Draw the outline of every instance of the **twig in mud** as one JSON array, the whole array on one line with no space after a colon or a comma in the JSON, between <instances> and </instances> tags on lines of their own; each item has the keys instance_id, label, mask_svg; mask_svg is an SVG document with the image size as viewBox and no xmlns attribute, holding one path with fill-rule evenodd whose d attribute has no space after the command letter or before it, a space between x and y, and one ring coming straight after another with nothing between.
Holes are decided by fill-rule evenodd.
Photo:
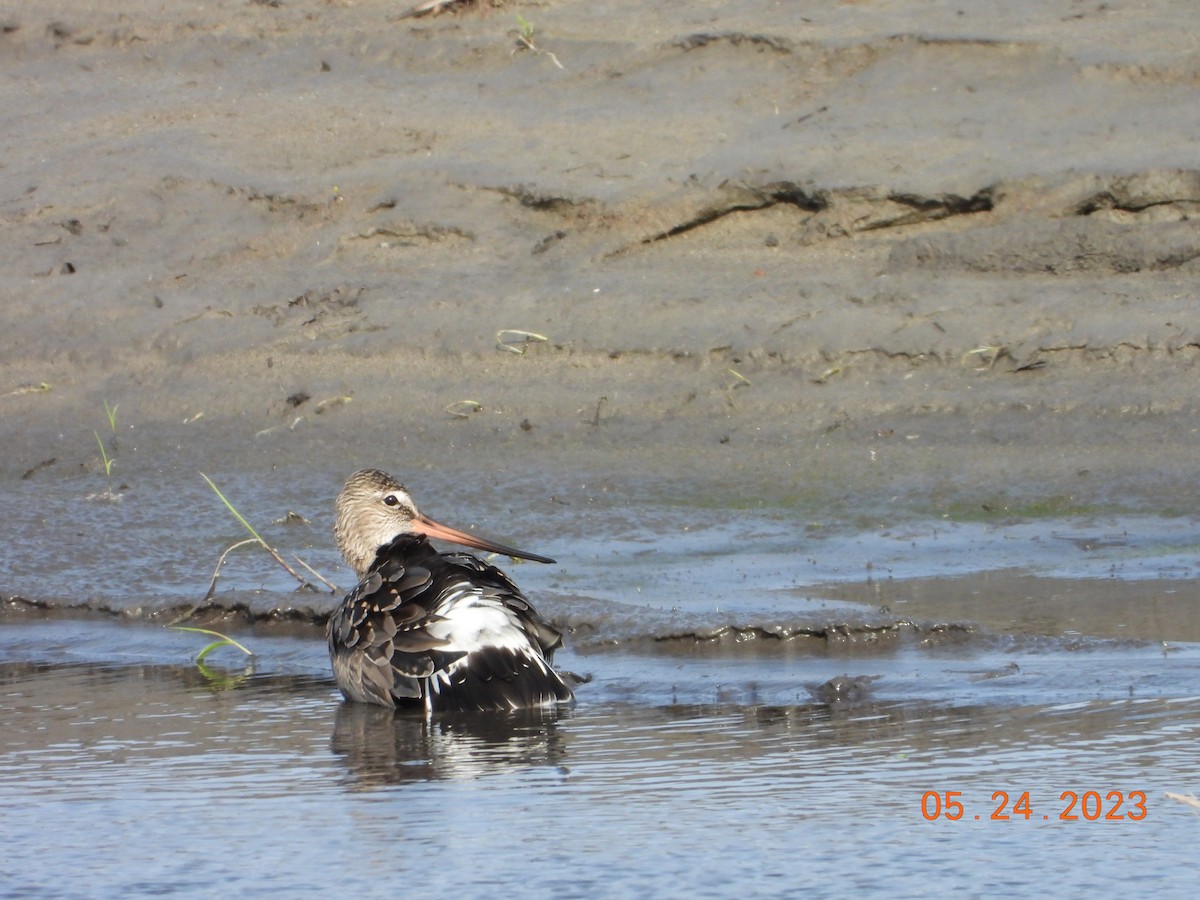
<instances>
[{"instance_id":1,"label":"twig in mud","mask_svg":"<svg viewBox=\"0 0 1200 900\"><path fill-rule=\"evenodd\" d=\"M734 389L751 386L751 381L740 373L731 368L727 368L725 372L734 377L735 381L730 386L730 390Z\"/></svg>"},{"instance_id":2,"label":"twig in mud","mask_svg":"<svg viewBox=\"0 0 1200 900\"><path fill-rule=\"evenodd\" d=\"M525 353L529 343L534 342L545 342L550 339L544 335L517 329L501 329L496 334L496 349L521 355ZM521 339L519 348L513 338Z\"/></svg>"},{"instance_id":3,"label":"twig in mud","mask_svg":"<svg viewBox=\"0 0 1200 900\"><path fill-rule=\"evenodd\" d=\"M281 423L256 432L254 437L257 438L276 432L282 429L293 431L300 425L308 421L306 417L302 415L296 417L289 423Z\"/></svg>"},{"instance_id":4,"label":"twig in mud","mask_svg":"<svg viewBox=\"0 0 1200 900\"><path fill-rule=\"evenodd\" d=\"M247 545L257 543L257 538L248 538L230 545L220 555L213 573L208 591L201 602L186 614L175 621L181 621L187 618L200 607L208 603L214 596L221 569L231 551Z\"/></svg>"},{"instance_id":5,"label":"twig in mud","mask_svg":"<svg viewBox=\"0 0 1200 900\"><path fill-rule=\"evenodd\" d=\"M217 496L258 543L293 577L299 582L302 587L306 587L310 584L292 568L272 546L268 544L220 491L212 480L205 473L200 473ZM321 579L324 583L329 584L325 579Z\"/></svg>"},{"instance_id":6,"label":"twig in mud","mask_svg":"<svg viewBox=\"0 0 1200 900\"><path fill-rule=\"evenodd\" d=\"M565 68L554 53L536 46L533 41L535 29L531 23L517 12L518 29L516 33L518 45L514 50L525 48L537 54L547 56L560 70Z\"/></svg>"},{"instance_id":7,"label":"twig in mud","mask_svg":"<svg viewBox=\"0 0 1200 900\"><path fill-rule=\"evenodd\" d=\"M447 405L443 410L448 414L456 418L466 419L470 417L470 414L481 411L483 408L482 404L473 400L459 400Z\"/></svg>"},{"instance_id":8,"label":"twig in mud","mask_svg":"<svg viewBox=\"0 0 1200 900\"><path fill-rule=\"evenodd\" d=\"M812 112L802 115L798 119L785 123L782 128L786 129L792 126L801 124L819 114L827 112L829 107L825 105Z\"/></svg>"},{"instance_id":9,"label":"twig in mud","mask_svg":"<svg viewBox=\"0 0 1200 900\"><path fill-rule=\"evenodd\" d=\"M22 480L28 480L39 471L53 465L57 462L57 457L51 457L41 461L28 469L21 476Z\"/></svg>"},{"instance_id":10,"label":"twig in mud","mask_svg":"<svg viewBox=\"0 0 1200 900\"><path fill-rule=\"evenodd\" d=\"M1048 364L1045 360L1036 358L1036 356L1030 356L1025 362L1019 363L1011 371L1013 374L1022 372L1033 371L1043 368Z\"/></svg>"},{"instance_id":11,"label":"twig in mud","mask_svg":"<svg viewBox=\"0 0 1200 900\"><path fill-rule=\"evenodd\" d=\"M23 384L8 392L3 396L17 396L32 393L43 393L51 391L51 385L44 381L36 384L30 383Z\"/></svg>"},{"instance_id":12,"label":"twig in mud","mask_svg":"<svg viewBox=\"0 0 1200 900\"><path fill-rule=\"evenodd\" d=\"M589 423L593 426L599 426L601 419L602 410L607 401L607 396L601 396L597 403L593 417Z\"/></svg>"},{"instance_id":13,"label":"twig in mud","mask_svg":"<svg viewBox=\"0 0 1200 900\"><path fill-rule=\"evenodd\" d=\"M328 409L347 404L352 403L352 397L348 396L337 396L317 402L313 411L317 414L322 414Z\"/></svg>"},{"instance_id":14,"label":"twig in mud","mask_svg":"<svg viewBox=\"0 0 1200 900\"><path fill-rule=\"evenodd\" d=\"M329 588L331 593L336 593L338 590L337 586L322 576L308 564L295 554L292 554L297 563L298 563L310 573Z\"/></svg>"},{"instance_id":15,"label":"twig in mud","mask_svg":"<svg viewBox=\"0 0 1200 900\"><path fill-rule=\"evenodd\" d=\"M470 4L471 0L426 0L426 2L421 3L402 14L399 18L401 19L413 17L420 17L431 14L436 14L447 8L460 3L465 6Z\"/></svg>"},{"instance_id":16,"label":"twig in mud","mask_svg":"<svg viewBox=\"0 0 1200 900\"><path fill-rule=\"evenodd\" d=\"M230 545L220 555L211 578L209 588L204 598L171 620L165 627L170 628L176 628L178 624L187 620L209 604L214 596L221 569L230 553L234 550L246 545L258 543L256 538L248 538Z\"/></svg>"},{"instance_id":17,"label":"twig in mud","mask_svg":"<svg viewBox=\"0 0 1200 900\"><path fill-rule=\"evenodd\" d=\"M977 370L992 370L1003 356L1007 356L1012 359L1011 352L1007 346L999 345L981 345L963 354L960 361L961 365L966 366L971 356L980 356L980 364L976 366Z\"/></svg>"}]
</instances>

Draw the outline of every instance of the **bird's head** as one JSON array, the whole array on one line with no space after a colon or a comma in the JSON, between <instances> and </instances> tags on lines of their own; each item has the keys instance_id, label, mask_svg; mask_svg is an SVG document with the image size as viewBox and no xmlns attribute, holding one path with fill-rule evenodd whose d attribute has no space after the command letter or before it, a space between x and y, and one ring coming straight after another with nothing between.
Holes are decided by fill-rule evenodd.
<instances>
[{"instance_id":1,"label":"bird's head","mask_svg":"<svg viewBox=\"0 0 1200 900\"><path fill-rule=\"evenodd\" d=\"M363 469L351 476L337 497L334 533L337 544L348 564L362 577L375 559L378 549L402 534L420 535L500 554L545 563L554 563L551 559L514 548L443 525L420 513L406 488L392 476L376 469Z\"/></svg>"}]
</instances>

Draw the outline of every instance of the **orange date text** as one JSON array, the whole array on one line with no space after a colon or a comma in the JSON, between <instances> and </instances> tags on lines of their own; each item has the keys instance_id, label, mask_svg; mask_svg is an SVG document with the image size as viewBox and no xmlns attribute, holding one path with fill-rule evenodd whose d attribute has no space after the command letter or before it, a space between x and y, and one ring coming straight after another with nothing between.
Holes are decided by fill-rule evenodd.
<instances>
[{"instance_id":1,"label":"orange date text","mask_svg":"<svg viewBox=\"0 0 1200 900\"><path fill-rule=\"evenodd\" d=\"M1061 792L1057 801L1041 800L1036 804L1031 800L1029 790L1019 793L1000 790L992 792L990 802L980 802L978 811L969 808L969 801L964 800L962 791L930 791L921 796L921 814L928 822L937 820L1006 821L1014 820L1061 821L1143 821L1148 814L1146 793L1140 790L1077 791L1067 790Z\"/></svg>"}]
</instances>

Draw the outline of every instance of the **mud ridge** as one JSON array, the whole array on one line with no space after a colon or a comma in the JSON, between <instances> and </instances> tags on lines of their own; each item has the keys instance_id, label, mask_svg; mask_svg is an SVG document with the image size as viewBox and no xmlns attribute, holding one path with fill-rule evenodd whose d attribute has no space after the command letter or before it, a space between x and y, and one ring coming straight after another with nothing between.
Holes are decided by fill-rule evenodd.
<instances>
[{"instance_id":1,"label":"mud ridge","mask_svg":"<svg viewBox=\"0 0 1200 900\"><path fill-rule=\"evenodd\" d=\"M541 191L535 187L526 185L508 186L485 186L478 188L471 185L458 185L461 189L490 191L515 200L523 207L541 212L548 212L567 218L577 218L595 213L598 207L596 201L590 198L577 198Z\"/></svg>"},{"instance_id":2,"label":"mud ridge","mask_svg":"<svg viewBox=\"0 0 1200 900\"><path fill-rule=\"evenodd\" d=\"M669 42L664 46L686 52L716 44L728 44L735 47L745 46L762 50L769 50L784 54L792 54L794 47L793 42L785 38L762 34L750 34L739 32L725 32L721 33L697 33L678 38Z\"/></svg>"},{"instance_id":3,"label":"mud ridge","mask_svg":"<svg viewBox=\"0 0 1200 900\"><path fill-rule=\"evenodd\" d=\"M625 631L624 626L579 620L570 622L551 614L551 621L568 632L572 644L582 649L608 647L666 648L688 646L720 648L767 648L812 641L824 645L878 644L902 639L936 643L975 635L977 628L965 622L919 623L905 618L892 621L842 622L819 624L728 624L695 628ZM199 606L180 604L157 608L135 607L119 609L97 598L64 604L13 595L0 602L0 620L29 620L63 618L100 618L167 626L178 624L201 627L241 628L279 625L287 630L317 636L323 631L334 601L325 596L320 607L302 604L263 607L250 601L228 599Z\"/></svg>"},{"instance_id":4,"label":"mud ridge","mask_svg":"<svg viewBox=\"0 0 1200 900\"><path fill-rule=\"evenodd\" d=\"M1188 213L1200 212L1200 170L1156 170L1121 177L1101 178L1093 193L1078 201L1070 210L1071 214L1085 217L1097 212L1115 210L1134 213L1140 213L1156 207L1174 207Z\"/></svg>"},{"instance_id":5,"label":"mud ridge","mask_svg":"<svg viewBox=\"0 0 1200 900\"><path fill-rule=\"evenodd\" d=\"M1182 269L1200 257L1200 235L1190 222L1167 223L1144 226L1131 235L1129 227L1120 223L1076 219L1041 221L1011 221L959 234L926 235L899 243L891 251L888 264L892 270L935 268L987 273L996 272L1025 274L1072 275L1117 275Z\"/></svg>"},{"instance_id":6,"label":"mud ridge","mask_svg":"<svg viewBox=\"0 0 1200 900\"><path fill-rule=\"evenodd\" d=\"M1189 170L1151 171L1120 176L1072 175L1052 181L1035 176L983 186L974 192L926 194L879 186L827 189L785 180L759 184L724 181L702 195L658 206L662 212L679 208L677 221L610 252L609 257L695 231L736 213L755 213L785 203L808 215L797 222L799 241L804 244L956 219L955 225L943 234L927 232L894 250L893 266L954 265L956 253L962 256L959 266L968 270L1067 273L1094 271L1121 273L1179 268L1200 256L1200 241L1186 222L1200 210L1200 172ZM1132 247L1127 222L1102 218L1102 213L1156 214ZM985 249L1017 242L1020 246L994 260L978 258ZM964 229L956 220L985 213L972 228ZM972 232L985 233L986 239L969 237ZM1033 228L1041 231L1020 241Z\"/></svg>"},{"instance_id":7,"label":"mud ridge","mask_svg":"<svg viewBox=\"0 0 1200 900\"><path fill-rule=\"evenodd\" d=\"M309 626L322 629L331 611L310 606L275 606L256 610L250 602L236 601L212 603L197 608L194 604L176 604L160 607L116 607L106 601L95 599L60 603L11 594L0 601L0 620L29 620L63 618L100 618L167 626L175 624L205 627L216 625L251 626L269 624Z\"/></svg>"},{"instance_id":8,"label":"mud ridge","mask_svg":"<svg viewBox=\"0 0 1200 900\"><path fill-rule=\"evenodd\" d=\"M820 212L829 206L828 195L821 191L811 191L793 182L781 182L759 186L749 185L735 185L724 181L717 190L724 195L703 206L689 218L677 224L642 238L638 243L645 245L672 238L712 223L732 213L764 210L780 204L787 204L810 213Z\"/></svg>"},{"instance_id":9,"label":"mud ridge","mask_svg":"<svg viewBox=\"0 0 1200 900\"><path fill-rule=\"evenodd\" d=\"M903 637L930 638L973 634L976 629L967 623L920 624L910 620L900 620L886 624L842 623L823 626L774 626L728 625L715 628L667 634L650 638L656 643L665 643L741 645L753 642L770 643L809 639L828 644L872 643Z\"/></svg>"}]
</instances>

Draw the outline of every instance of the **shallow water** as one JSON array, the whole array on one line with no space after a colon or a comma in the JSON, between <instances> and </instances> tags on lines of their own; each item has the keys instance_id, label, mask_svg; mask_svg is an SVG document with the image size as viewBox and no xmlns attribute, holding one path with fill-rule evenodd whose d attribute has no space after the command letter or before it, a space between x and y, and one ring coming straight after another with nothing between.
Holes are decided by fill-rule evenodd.
<instances>
[{"instance_id":1,"label":"shallow water","mask_svg":"<svg viewBox=\"0 0 1200 900\"><path fill-rule=\"evenodd\" d=\"M227 670L208 680L192 665L160 661L185 656L183 637L103 623L57 622L5 626L0 654L0 830L6 849L0 869L7 895L93 896L98 883L117 895L234 893L245 896L340 890L364 896L437 891L452 878L457 892L480 896L500 884L521 884L536 895L773 895L785 890L873 890L911 896L937 888L1032 893L1053 885L1133 890L1184 889L1197 813L1163 796L1195 785L1195 746L1200 734L1200 693L1175 696L1166 677L1151 697L1095 686L1096 699L1054 703L995 686L1007 676L980 677L989 659L940 659L941 685L957 670L966 698L872 699L825 705L802 699L663 703L655 696L617 698L611 687L583 688L577 708L556 715L448 717L429 723L339 702L314 641L261 637L259 671L240 680ZM1146 794L1144 821L1061 820L1063 791L1122 792L1129 814L1135 789ZM717 668L729 683L745 685L752 679L804 681L814 667L785 659ZM1190 651L1167 657L1147 655L1132 667L1198 682L1200 659ZM962 791L964 821L925 821L921 798L926 791ZM1033 817L992 821L996 790L1029 794ZM663 660L612 654L603 666L642 678L663 672ZM1052 653L1035 657L1047 672L1063 678L1071 661ZM687 662L672 667L680 681L693 679L711 664ZM1090 662L1084 681L1120 666L1120 657Z\"/></svg>"},{"instance_id":2,"label":"shallow water","mask_svg":"<svg viewBox=\"0 0 1200 900\"><path fill-rule=\"evenodd\" d=\"M76 481L38 490L38 521L26 518L30 497L9 496L9 592L52 607L87 602L118 613L79 617L11 603L0 623L0 876L5 896L182 894L293 895L333 890L370 897L453 890L472 897L518 883L533 895L606 896L965 891L1028 894L1058 888L1182 894L1190 885L1197 811L1165 795L1196 793L1200 716L1200 644L1191 578L1200 562L1200 530L1194 521L1135 517L972 523L906 521L873 528L806 521L798 510L726 513L698 523L695 510L556 489L569 502L538 506L533 485L472 494L468 506L448 483L428 490L444 502L430 513L470 527L444 510L467 507L482 531L558 557L558 566L514 566L514 577L573 634L558 664L585 677L575 708L552 714L411 719L339 702L318 627L303 622L336 602L328 593L299 593L265 556L236 553L220 581L219 602L246 604L269 619L238 633L258 654L251 670L227 647L202 668L191 661L206 639L142 621L146 614L199 601L220 551L240 535L203 483L168 490L147 476L117 504L83 500ZM327 535L327 486L280 475L221 484L254 523L272 522L294 507L311 525L262 525L269 539L345 584ZM962 821L931 816L950 790L965 807ZM187 509L187 546L162 537ZM992 819L996 790L1009 793L1008 820ZM272 626L270 610L291 609L300 620ZM1030 818L1011 808L1028 791ZM1091 805L1068 808L1072 790Z\"/></svg>"}]
</instances>

